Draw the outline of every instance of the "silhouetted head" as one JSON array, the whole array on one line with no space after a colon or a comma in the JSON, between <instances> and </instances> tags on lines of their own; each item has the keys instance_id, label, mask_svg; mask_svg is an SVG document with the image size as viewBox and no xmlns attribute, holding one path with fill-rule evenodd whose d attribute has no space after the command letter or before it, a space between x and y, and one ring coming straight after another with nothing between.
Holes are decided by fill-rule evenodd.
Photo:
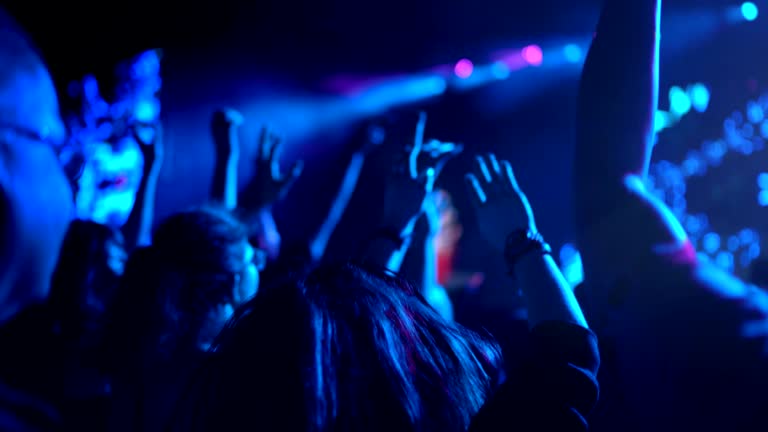
<instances>
[{"instance_id":1,"label":"silhouetted head","mask_svg":"<svg viewBox=\"0 0 768 432\"><path fill-rule=\"evenodd\" d=\"M0 107L0 237L0 322L9 318L31 302L42 301L48 293L50 279L57 261L58 252L72 214L72 191L56 155L65 141L65 131L60 117L57 97L52 80L44 64L25 35L4 12L0 12Z\"/></svg>"},{"instance_id":2,"label":"silhouetted head","mask_svg":"<svg viewBox=\"0 0 768 432\"><path fill-rule=\"evenodd\" d=\"M154 234L153 246L135 251L129 259L115 306L114 324L117 331L123 334L130 350L140 349L151 355L156 352L170 354L178 351L205 350L234 312L234 308L253 297L257 291L259 278L257 269L258 253L248 242L246 228L227 211L210 207L181 212L173 215L161 223ZM130 348L132 339L138 348Z\"/></svg>"},{"instance_id":3,"label":"silhouetted head","mask_svg":"<svg viewBox=\"0 0 768 432\"><path fill-rule=\"evenodd\" d=\"M250 303L221 335L207 377L211 385L198 395L206 400L197 411L204 413L199 425L204 430L235 428L239 430L365 431L466 431L470 421L495 386L500 356L497 346L457 324L442 319L414 289L387 275L370 273L352 265L332 265L318 268L305 279L266 289Z\"/></svg>"},{"instance_id":4,"label":"silhouetted head","mask_svg":"<svg viewBox=\"0 0 768 432\"><path fill-rule=\"evenodd\" d=\"M127 258L122 233L105 225L90 221L76 220L71 224L64 241L56 270L53 277L49 304L56 320L65 332L81 332L97 324L103 316L114 295Z\"/></svg>"}]
</instances>

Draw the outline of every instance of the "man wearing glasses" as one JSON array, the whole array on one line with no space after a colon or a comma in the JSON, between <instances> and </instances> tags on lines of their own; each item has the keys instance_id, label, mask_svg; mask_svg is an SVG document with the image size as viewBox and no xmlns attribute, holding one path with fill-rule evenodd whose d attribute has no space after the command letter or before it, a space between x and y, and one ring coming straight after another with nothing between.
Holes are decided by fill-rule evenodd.
<instances>
[{"instance_id":1,"label":"man wearing glasses","mask_svg":"<svg viewBox=\"0 0 768 432\"><path fill-rule=\"evenodd\" d=\"M0 114L0 339L2 358L22 345L44 343L26 336L29 320L22 319L24 312L47 297L51 275L57 262L60 247L73 213L72 190L59 159L66 136L53 83L45 66L24 34L4 12L0 10ZM53 428L55 415L21 383L13 383L15 374L7 369L7 363L0 359L0 430L48 430Z\"/></svg>"}]
</instances>

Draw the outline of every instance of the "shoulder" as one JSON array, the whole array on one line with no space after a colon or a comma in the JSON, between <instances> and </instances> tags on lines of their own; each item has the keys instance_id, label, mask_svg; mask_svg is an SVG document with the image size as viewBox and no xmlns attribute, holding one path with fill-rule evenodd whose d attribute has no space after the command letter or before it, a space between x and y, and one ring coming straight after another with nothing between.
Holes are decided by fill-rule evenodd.
<instances>
[{"instance_id":1,"label":"shoulder","mask_svg":"<svg viewBox=\"0 0 768 432\"><path fill-rule=\"evenodd\" d=\"M561 322L546 322L531 330L531 357L517 370L511 371L507 379L473 420L470 431L495 431L501 428L520 431L558 430L564 432L588 430L586 417L595 405L599 393L596 375L600 363L596 336L589 330L573 324Z\"/></svg>"}]
</instances>

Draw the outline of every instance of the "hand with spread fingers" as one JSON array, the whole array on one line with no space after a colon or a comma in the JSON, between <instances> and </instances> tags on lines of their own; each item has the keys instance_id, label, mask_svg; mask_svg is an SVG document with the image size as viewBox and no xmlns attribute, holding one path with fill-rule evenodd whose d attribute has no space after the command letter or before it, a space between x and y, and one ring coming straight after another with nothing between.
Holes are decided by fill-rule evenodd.
<instances>
[{"instance_id":1,"label":"hand with spread fingers","mask_svg":"<svg viewBox=\"0 0 768 432\"><path fill-rule=\"evenodd\" d=\"M425 113L421 113L418 121L413 145L408 148L407 161L403 166L396 166L394 174L388 181L385 197L385 214L388 221L396 221L403 226L408 226L420 216L424 208L425 199L433 190L439 172L448 160L455 156L459 152L449 151L435 153L429 162L421 164L420 159L424 152L424 136L427 117ZM439 141L431 140L428 144L438 147Z\"/></svg>"},{"instance_id":2,"label":"hand with spread fingers","mask_svg":"<svg viewBox=\"0 0 768 432\"><path fill-rule=\"evenodd\" d=\"M532 209L526 196L520 188L515 177L511 164L505 160L499 161L493 153L485 156L477 156L474 173L467 174L465 178L475 210L482 235L497 250L504 251L507 236L511 233L518 230L525 230L531 232L537 231Z\"/></svg>"},{"instance_id":3,"label":"hand with spread fingers","mask_svg":"<svg viewBox=\"0 0 768 432\"><path fill-rule=\"evenodd\" d=\"M281 148L281 139L266 127L261 132L256 163L256 172L252 180L245 188L243 200L244 207L254 211L270 207L276 202L284 198L303 170L303 161L297 161L286 175L282 172L279 161Z\"/></svg>"}]
</instances>

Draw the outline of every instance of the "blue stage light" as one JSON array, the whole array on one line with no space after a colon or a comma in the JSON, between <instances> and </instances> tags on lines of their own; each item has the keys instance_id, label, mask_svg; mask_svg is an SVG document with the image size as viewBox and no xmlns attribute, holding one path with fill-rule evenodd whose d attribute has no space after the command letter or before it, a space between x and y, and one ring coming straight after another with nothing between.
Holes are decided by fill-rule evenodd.
<instances>
[{"instance_id":1,"label":"blue stage light","mask_svg":"<svg viewBox=\"0 0 768 432\"><path fill-rule=\"evenodd\" d=\"M750 2L746 2L741 5L741 12L744 19L748 21L752 21L756 20L759 14L759 9L754 3Z\"/></svg>"}]
</instances>

